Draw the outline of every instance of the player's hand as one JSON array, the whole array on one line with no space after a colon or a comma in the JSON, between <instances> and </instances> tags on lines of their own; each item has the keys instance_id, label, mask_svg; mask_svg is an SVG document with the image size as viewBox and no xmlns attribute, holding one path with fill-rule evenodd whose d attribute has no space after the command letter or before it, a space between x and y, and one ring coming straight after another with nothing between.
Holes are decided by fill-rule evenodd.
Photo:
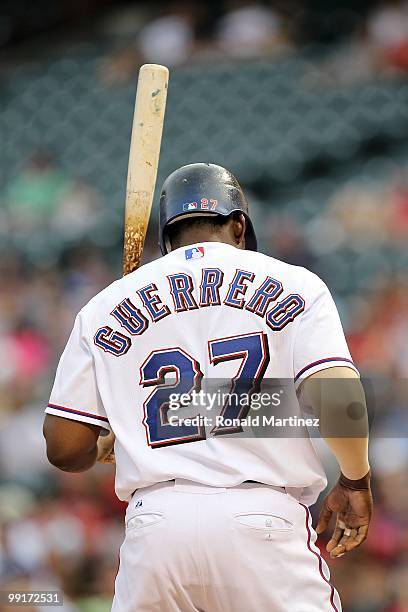
<instances>
[{"instance_id":1,"label":"player's hand","mask_svg":"<svg viewBox=\"0 0 408 612\"><path fill-rule=\"evenodd\" d=\"M115 463L114 447L115 437L112 431L105 435L99 435L97 443L98 452L97 457L97 462L104 463Z\"/></svg>"},{"instance_id":2,"label":"player's hand","mask_svg":"<svg viewBox=\"0 0 408 612\"><path fill-rule=\"evenodd\" d=\"M363 479L352 481L341 475L338 482L324 500L316 530L319 535L324 532L327 528L333 513L337 515L336 525L332 536L326 547L332 558L340 557L359 546L366 539L371 518L373 503L370 485L370 471Z\"/></svg>"}]
</instances>

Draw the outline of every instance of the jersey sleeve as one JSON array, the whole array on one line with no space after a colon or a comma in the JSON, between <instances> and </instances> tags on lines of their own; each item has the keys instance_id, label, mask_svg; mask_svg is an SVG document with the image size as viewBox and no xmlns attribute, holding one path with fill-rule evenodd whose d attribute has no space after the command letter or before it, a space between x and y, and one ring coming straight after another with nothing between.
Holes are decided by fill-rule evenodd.
<instances>
[{"instance_id":1,"label":"jersey sleeve","mask_svg":"<svg viewBox=\"0 0 408 612\"><path fill-rule=\"evenodd\" d=\"M97 388L94 362L85 331L84 315L81 311L77 316L70 336L59 362L49 402L45 412L53 415L97 425L109 430L110 425Z\"/></svg>"},{"instance_id":2,"label":"jersey sleeve","mask_svg":"<svg viewBox=\"0 0 408 612\"><path fill-rule=\"evenodd\" d=\"M349 367L359 373L352 360L347 344L338 312L336 306L328 288L322 280L313 274L306 300L306 307L301 317L294 344L294 379L297 387L303 380L317 371L337 366Z\"/></svg>"}]
</instances>

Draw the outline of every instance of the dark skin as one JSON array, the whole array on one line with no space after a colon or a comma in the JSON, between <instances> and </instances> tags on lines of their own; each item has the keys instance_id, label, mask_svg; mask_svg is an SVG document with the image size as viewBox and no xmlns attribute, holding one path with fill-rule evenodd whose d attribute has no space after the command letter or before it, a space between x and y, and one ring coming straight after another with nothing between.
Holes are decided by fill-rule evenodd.
<instances>
[{"instance_id":1,"label":"dark skin","mask_svg":"<svg viewBox=\"0 0 408 612\"><path fill-rule=\"evenodd\" d=\"M246 221L244 215L240 214L233 214L221 225L212 226L207 224L202 226L193 224L191 226L185 225L183 228L183 232L174 239L171 239L172 249L199 243L202 242L219 242L231 245L241 249L245 249L245 241Z\"/></svg>"},{"instance_id":2,"label":"dark skin","mask_svg":"<svg viewBox=\"0 0 408 612\"><path fill-rule=\"evenodd\" d=\"M111 451L112 445L108 443L111 438L100 436L101 427L52 415L46 414L44 422L43 431L46 442L48 459L52 465L64 471L71 472L81 472L90 469L98 459L102 458ZM242 214L229 217L225 224L212 227L211 225L185 227L172 245L172 249L202 242L222 242L243 249L245 248L245 237L246 223L245 218Z\"/></svg>"},{"instance_id":3,"label":"dark skin","mask_svg":"<svg viewBox=\"0 0 408 612\"><path fill-rule=\"evenodd\" d=\"M43 428L43 433L46 440L47 452L48 459L52 465L64 471L71 472L82 472L87 470L93 466L97 458L97 443L101 427L83 422L75 421L52 415L46 413Z\"/></svg>"},{"instance_id":4,"label":"dark skin","mask_svg":"<svg viewBox=\"0 0 408 612\"><path fill-rule=\"evenodd\" d=\"M369 526L371 519L373 507L373 503L371 491L369 483L366 490L352 490L344 486L339 481L329 493L324 500L316 529L318 535L322 534L328 528L330 520L333 514L336 516L336 523L334 531L326 547L332 558L337 558L342 556L361 545L367 537Z\"/></svg>"}]
</instances>

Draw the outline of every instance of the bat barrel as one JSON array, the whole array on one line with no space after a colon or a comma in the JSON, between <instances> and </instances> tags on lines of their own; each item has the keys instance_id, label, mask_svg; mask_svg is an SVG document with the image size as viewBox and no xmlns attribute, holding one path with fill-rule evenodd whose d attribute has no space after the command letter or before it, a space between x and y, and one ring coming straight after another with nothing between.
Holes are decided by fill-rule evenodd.
<instances>
[{"instance_id":1,"label":"bat barrel","mask_svg":"<svg viewBox=\"0 0 408 612\"><path fill-rule=\"evenodd\" d=\"M137 268L140 262L152 205L157 175L167 95L169 72L165 66L153 64L145 64L140 68L138 82L132 130L128 170L126 196L124 250L123 273L128 274Z\"/></svg>"}]
</instances>

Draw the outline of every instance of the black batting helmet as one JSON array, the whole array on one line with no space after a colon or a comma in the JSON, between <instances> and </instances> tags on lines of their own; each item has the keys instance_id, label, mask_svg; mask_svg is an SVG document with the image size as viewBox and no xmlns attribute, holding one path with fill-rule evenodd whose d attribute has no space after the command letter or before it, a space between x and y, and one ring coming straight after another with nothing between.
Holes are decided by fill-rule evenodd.
<instances>
[{"instance_id":1,"label":"black batting helmet","mask_svg":"<svg viewBox=\"0 0 408 612\"><path fill-rule=\"evenodd\" d=\"M195 163L181 167L168 176L163 185L160 197L159 228L159 243L163 256L168 252L168 242L166 238L166 230L167 226L179 220L198 215L202 216L217 215L228 216L235 211L239 211L245 216L247 223L245 237L245 244L247 249L256 251L257 243L253 226L248 214L248 205L240 185L235 177L226 169L218 165L207 163Z\"/></svg>"}]
</instances>

